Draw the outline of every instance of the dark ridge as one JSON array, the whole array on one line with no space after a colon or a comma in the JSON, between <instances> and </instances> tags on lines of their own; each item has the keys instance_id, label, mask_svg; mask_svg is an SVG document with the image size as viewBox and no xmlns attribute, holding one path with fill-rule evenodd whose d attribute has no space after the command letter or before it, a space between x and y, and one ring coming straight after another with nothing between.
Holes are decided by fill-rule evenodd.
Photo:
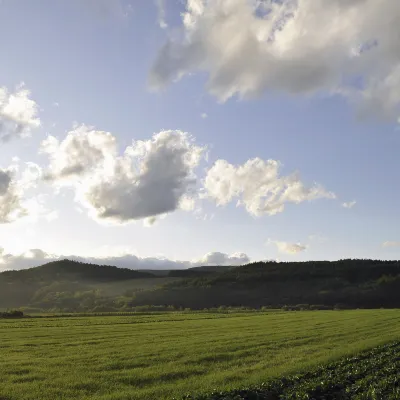
<instances>
[{"instance_id":1,"label":"dark ridge","mask_svg":"<svg viewBox=\"0 0 400 400\"><path fill-rule=\"evenodd\" d=\"M137 271L109 266L102 266L67 260L56 261L39 267L18 271L9 271L0 274L0 309L28 306L40 310L57 310L63 312L90 312L129 311L136 307L152 307L156 306L198 309L221 307L277 308L290 309L361 308L400 308L400 261L353 259L335 261L283 262L257 262L237 267L227 267L207 266L183 270L169 271L167 277L164 270L162 276L143 271Z\"/></svg>"},{"instance_id":2,"label":"dark ridge","mask_svg":"<svg viewBox=\"0 0 400 400\"><path fill-rule=\"evenodd\" d=\"M218 270L214 272L197 272L189 271L175 275L184 278L151 292L143 292L137 295L132 304L136 305L155 304L165 304L196 309L224 306L243 306L255 308L266 306L283 307L287 305L320 305L356 308L400 307L400 261L357 259L344 259L336 261L282 262L257 262L234 268Z\"/></svg>"},{"instance_id":3,"label":"dark ridge","mask_svg":"<svg viewBox=\"0 0 400 400\"><path fill-rule=\"evenodd\" d=\"M7 271L0 273L0 281L14 282L15 281L23 282L30 281L76 281L74 280L100 282L117 281L144 278L155 278L153 274L146 272L141 272L125 268L119 268L114 266L104 265L98 265L65 259L51 262L44 265L23 270L13 271Z\"/></svg>"},{"instance_id":4,"label":"dark ridge","mask_svg":"<svg viewBox=\"0 0 400 400\"><path fill-rule=\"evenodd\" d=\"M216 273L220 273L232 270L238 266L199 266L197 267L193 267L188 269L176 270L170 270L167 276L174 277L179 277L190 278L203 277L210 276Z\"/></svg>"}]
</instances>

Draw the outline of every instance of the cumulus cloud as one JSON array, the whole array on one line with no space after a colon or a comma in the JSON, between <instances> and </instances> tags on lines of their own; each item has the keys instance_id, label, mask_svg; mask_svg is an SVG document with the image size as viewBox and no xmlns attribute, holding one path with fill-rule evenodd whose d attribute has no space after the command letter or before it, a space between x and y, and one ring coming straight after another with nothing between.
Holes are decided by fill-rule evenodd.
<instances>
[{"instance_id":1,"label":"cumulus cloud","mask_svg":"<svg viewBox=\"0 0 400 400\"><path fill-rule=\"evenodd\" d=\"M57 256L52 255L45 252L39 249L31 249L27 251L17 255L5 252L3 248L0 248L0 271L11 270L17 270L29 268L33 267L38 266L44 263L56 260Z\"/></svg>"},{"instance_id":2,"label":"cumulus cloud","mask_svg":"<svg viewBox=\"0 0 400 400\"><path fill-rule=\"evenodd\" d=\"M40 120L38 116L38 106L36 102L30 98L30 91L26 89L21 84L14 93L10 93L5 87L0 87L0 142L6 142L17 137L25 137L30 135L32 129L37 128L40 124Z\"/></svg>"},{"instance_id":3,"label":"cumulus cloud","mask_svg":"<svg viewBox=\"0 0 400 400\"><path fill-rule=\"evenodd\" d=\"M355 199L354 201L346 202L342 203L342 207L345 208L349 209L353 208L356 204L356 203Z\"/></svg>"},{"instance_id":4,"label":"cumulus cloud","mask_svg":"<svg viewBox=\"0 0 400 400\"><path fill-rule=\"evenodd\" d=\"M392 241L386 241L381 245L384 247L400 247L400 242Z\"/></svg>"},{"instance_id":5,"label":"cumulus cloud","mask_svg":"<svg viewBox=\"0 0 400 400\"><path fill-rule=\"evenodd\" d=\"M285 0L281 1L267 0L186 0L186 9L182 16L181 34L169 38L158 54L150 74L150 84L156 89L195 71L205 71L208 75L208 90L223 101L237 94L242 97L256 96L268 91L281 91L293 94L311 94L321 92L342 94L388 116L397 116L400 99L400 47L398 39L400 32L400 2L388 0Z\"/></svg>"},{"instance_id":6,"label":"cumulus cloud","mask_svg":"<svg viewBox=\"0 0 400 400\"><path fill-rule=\"evenodd\" d=\"M30 189L36 186L37 182L40 178L41 174L41 169L37 164L31 163L25 163L24 169L19 172L19 165L15 164L5 169L0 169L0 224L10 223L39 212L41 208L37 197L26 198L26 192Z\"/></svg>"},{"instance_id":7,"label":"cumulus cloud","mask_svg":"<svg viewBox=\"0 0 400 400\"><path fill-rule=\"evenodd\" d=\"M196 265L209 266L227 266L225 265L231 266L242 265L250 262L250 258L244 253L234 253L230 255L225 253L217 252L210 252L201 258L192 262L192 263Z\"/></svg>"},{"instance_id":8,"label":"cumulus cloud","mask_svg":"<svg viewBox=\"0 0 400 400\"><path fill-rule=\"evenodd\" d=\"M273 160L269 160L265 161L259 158L254 158L241 165L237 166L231 164L224 160L218 160L211 169L209 169L204 181L204 187L206 192L206 196L214 200L219 205L225 205L234 199L238 199L237 205L243 205L252 216L274 215L283 211L286 203L293 203L297 204L305 201L309 201L322 198L335 198L334 194L326 190L321 186L316 184L310 187L305 186L297 173L286 176L279 176L280 162Z\"/></svg>"},{"instance_id":9,"label":"cumulus cloud","mask_svg":"<svg viewBox=\"0 0 400 400\"><path fill-rule=\"evenodd\" d=\"M116 157L117 153L116 144L116 138L108 132L100 131L86 125L77 126L68 133L64 140L60 142L55 136L50 136L41 143L41 152L48 155L50 161L48 170L44 177L46 180L53 181L60 183L70 184L96 171L99 166L106 163L111 164Z\"/></svg>"},{"instance_id":10,"label":"cumulus cloud","mask_svg":"<svg viewBox=\"0 0 400 400\"><path fill-rule=\"evenodd\" d=\"M17 187L14 182L12 178L12 171L8 170L0 169L0 223L8 223L13 221L21 217L26 215L26 211L24 209L21 204L21 200L19 195Z\"/></svg>"},{"instance_id":11,"label":"cumulus cloud","mask_svg":"<svg viewBox=\"0 0 400 400\"><path fill-rule=\"evenodd\" d=\"M108 132L98 131L93 128L82 125L69 132L62 142L51 136L42 145L42 151L48 154L50 161L45 177L56 184L72 185L75 189L78 201L85 205L96 218L121 222L144 219L168 213L178 209L193 209L193 197L195 193L196 179L195 170L203 156L204 148L196 145L193 138L188 133L180 131L162 131L145 141L135 141L127 147L122 155L118 155L116 138Z\"/></svg>"},{"instance_id":12,"label":"cumulus cloud","mask_svg":"<svg viewBox=\"0 0 400 400\"><path fill-rule=\"evenodd\" d=\"M11 254L6 252L0 248L0 270L18 270L38 266L48 262L67 258L73 260L104 265L113 265L121 268L138 269L153 269L157 270L178 269L183 269L206 265L220 266L218 265L230 265L235 266L247 263L251 260L246 254L240 253L235 253L231 255L217 252L209 253L197 260L187 261L172 260L164 257L142 257L132 254L128 254L110 257L82 257L74 255L67 256L51 254L39 249L32 249L20 254Z\"/></svg>"},{"instance_id":13,"label":"cumulus cloud","mask_svg":"<svg viewBox=\"0 0 400 400\"><path fill-rule=\"evenodd\" d=\"M290 254L292 255L297 254L306 250L308 246L297 243L290 243L282 241L267 240L267 244L274 244L277 248L280 253Z\"/></svg>"},{"instance_id":14,"label":"cumulus cloud","mask_svg":"<svg viewBox=\"0 0 400 400\"><path fill-rule=\"evenodd\" d=\"M6 194L9 188L11 180L10 171L0 170L0 195L2 195Z\"/></svg>"}]
</instances>

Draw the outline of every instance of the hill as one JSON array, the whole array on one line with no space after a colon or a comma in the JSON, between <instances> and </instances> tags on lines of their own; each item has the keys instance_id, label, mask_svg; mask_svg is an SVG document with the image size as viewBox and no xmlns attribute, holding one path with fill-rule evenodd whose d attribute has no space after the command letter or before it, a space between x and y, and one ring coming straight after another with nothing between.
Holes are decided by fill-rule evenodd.
<instances>
[{"instance_id":1,"label":"hill","mask_svg":"<svg viewBox=\"0 0 400 400\"><path fill-rule=\"evenodd\" d=\"M332 262L325 261L317 262L258 262L235 268L218 270L212 273L207 273L203 276L189 277L167 285L151 292L144 292L137 295L133 301L133 305L150 304L167 304L184 307L195 308L204 308L217 307L222 305L255 307L306 304L335 306L339 304L344 307L400 307L400 261L364 260L340 260Z\"/></svg>"},{"instance_id":2,"label":"hill","mask_svg":"<svg viewBox=\"0 0 400 400\"><path fill-rule=\"evenodd\" d=\"M115 281L131 279L146 278L154 278L154 275L148 272L134 270L123 268L118 268L114 266L91 264L65 259L51 262L44 265L23 270L13 271L6 271L0 274L0 281L15 282L33 282L62 280L73 281L81 280L88 281Z\"/></svg>"},{"instance_id":3,"label":"hill","mask_svg":"<svg viewBox=\"0 0 400 400\"><path fill-rule=\"evenodd\" d=\"M348 260L311 262L259 262L237 267L226 267L210 266L180 270L163 271L162 276L147 272L81 263L67 260L62 260L38 267L21 271L9 271L0 274L0 308L17 307L27 307L45 311L80 312L129 310L145 306L155 306L199 309L226 306L242 306L256 308L265 306L274 307L311 305L321 307L362 308L400 307L400 261L364 260Z\"/></svg>"},{"instance_id":4,"label":"hill","mask_svg":"<svg viewBox=\"0 0 400 400\"><path fill-rule=\"evenodd\" d=\"M120 289L121 295L132 287L133 292L141 288L128 283L140 281L143 287L155 286L146 281L152 282L157 279L153 274L126 269L118 268L113 266L89 264L70 260L58 260L41 266L19 271L6 271L0 274L0 308L31 306L47 309L60 308L67 310L87 310L101 304L103 307L111 301L108 293L116 286ZM121 282L126 282L125 287L117 284ZM105 283L109 290L104 290Z\"/></svg>"},{"instance_id":5,"label":"hill","mask_svg":"<svg viewBox=\"0 0 400 400\"><path fill-rule=\"evenodd\" d=\"M168 272L168 276L173 277L195 278L202 277L211 276L214 274L232 270L237 266L212 266L206 265L208 266L202 266L194 267L186 269L175 270L171 270Z\"/></svg>"}]
</instances>

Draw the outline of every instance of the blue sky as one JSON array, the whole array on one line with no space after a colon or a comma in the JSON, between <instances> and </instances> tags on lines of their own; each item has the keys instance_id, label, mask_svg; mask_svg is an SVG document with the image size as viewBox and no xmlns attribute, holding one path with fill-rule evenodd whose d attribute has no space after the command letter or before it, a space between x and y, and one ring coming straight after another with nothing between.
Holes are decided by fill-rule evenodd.
<instances>
[{"instance_id":1,"label":"blue sky","mask_svg":"<svg viewBox=\"0 0 400 400\"><path fill-rule=\"evenodd\" d=\"M12 139L0 143L0 166L6 178L10 176L26 212L17 217L4 213L0 229L3 268L19 268L29 249L41 249L38 260L65 255L113 258L129 254L145 260L150 257L201 263L225 263L264 259L292 260L356 258L399 258L400 238L397 227L399 188L398 150L400 143L397 119L398 101L397 68L400 64L390 38L396 36L397 25L388 22L384 32L372 30L384 17L376 12L376 3L366 0L362 11L336 0L323 9L307 0L299 1L293 17L276 36L274 48L263 50L269 44L260 40L255 51L252 33L274 28L265 21L255 18L254 4L246 0L166 2L101 0L28 2L5 0L0 5L0 48L4 57L0 67L0 86L10 95L26 88L35 104L40 127L27 125L28 137L23 137L14 129L15 117L0 111L0 120L11 133ZM163 149L156 139L151 159L158 161L150 185L144 184L147 198L141 197L141 212L134 208L135 199L129 188L145 179L117 175L116 169L105 181L86 153L81 154L81 174L64 176L65 168L77 165L60 165L61 160L72 149L60 147L47 154L39 151L49 134L61 143L81 124L95 131L107 131L114 137L119 158L132 140L151 141L154 134L165 131L190 153L205 147L199 161L184 167L187 173L196 175L196 184L178 181L182 171L172 171L173 177L163 173ZM267 191L256 181L264 178L245 162L254 159L280 161L279 177L287 177L298 170L295 182L303 187L290 198L284 196L279 199L280 210L273 212L252 208ZM311 33L320 29L314 20L302 20L295 12L316 13L322 21L334 13L350 19L356 11L361 15L348 30L327 29L326 43L305 46L297 34L305 23ZM372 49L355 61L349 55L355 45L375 36L383 50ZM37 173L25 191L21 178L27 162L34 163ZM288 0L278 7L277 3L261 2L279 17L283 7L293 7L293 2ZM229 177L221 168L212 168L218 160L225 160L236 172ZM230 185L234 194L227 200L215 177ZM223 12L236 28L230 33L220 18ZM244 25L254 24L253 32L241 32L240 18L245 18ZM191 210L182 210L181 201L189 195L192 202ZM362 75L362 85L345 86L344 82L354 81ZM180 132L187 132L195 139L190 146ZM160 6L165 12L165 27L160 27ZM181 12L196 21L190 24L182 19ZM400 15L400 7L393 4L392 15ZM160 204L171 195L173 205ZM319 186L312 194L303 188L313 188L316 182ZM168 188L171 178L179 190ZM269 182L276 191L281 183ZM78 140L84 140L85 132L80 131ZM53 179L44 179L49 170Z\"/></svg>"}]
</instances>

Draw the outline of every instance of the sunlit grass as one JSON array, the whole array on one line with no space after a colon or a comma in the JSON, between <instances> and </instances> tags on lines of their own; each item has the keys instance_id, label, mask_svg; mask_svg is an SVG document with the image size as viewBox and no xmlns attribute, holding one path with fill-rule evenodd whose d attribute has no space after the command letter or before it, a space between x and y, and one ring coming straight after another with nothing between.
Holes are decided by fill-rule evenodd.
<instances>
[{"instance_id":1,"label":"sunlit grass","mask_svg":"<svg viewBox=\"0 0 400 400\"><path fill-rule=\"evenodd\" d=\"M145 315L118 317L50 318L15 320L1 320L0 325L0 400L41 399L159 399L177 397L187 393L207 392L216 389L228 389L261 382L273 377L292 372L395 339L400 338L400 310L357 310L344 311L282 312L238 314L183 314L173 313L153 316Z\"/></svg>"}]
</instances>

